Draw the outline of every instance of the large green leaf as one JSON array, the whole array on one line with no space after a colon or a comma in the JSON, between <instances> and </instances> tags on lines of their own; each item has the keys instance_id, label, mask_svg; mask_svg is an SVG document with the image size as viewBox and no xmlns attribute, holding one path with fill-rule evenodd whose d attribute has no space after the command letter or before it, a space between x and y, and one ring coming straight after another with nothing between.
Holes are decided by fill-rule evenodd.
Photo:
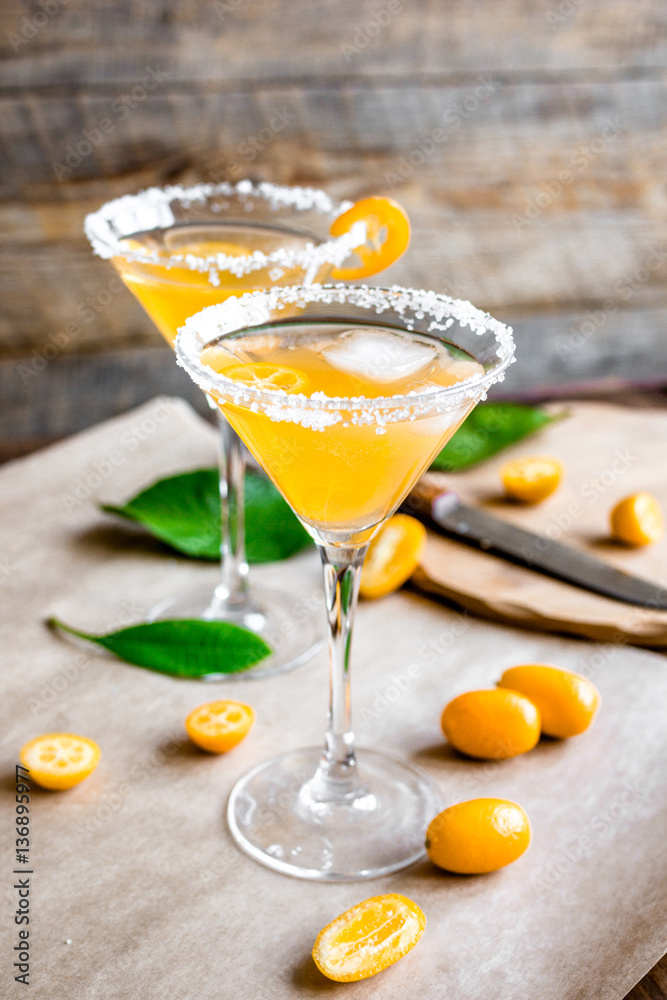
<instances>
[{"instance_id":1,"label":"large green leaf","mask_svg":"<svg viewBox=\"0 0 667 1000\"><path fill-rule=\"evenodd\" d=\"M540 408L514 403L482 403L476 407L433 462L431 468L440 471L461 471L491 457L503 449L517 442L557 419Z\"/></svg>"},{"instance_id":2,"label":"large green leaf","mask_svg":"<svg viewBox=\"0 0 667 1000\"><path fill-rule=\"evenodd\" d=\"M220 509L218 468L197 470L160 480L121 506L102 505L102 509L140 523L153 535L181 553L194 558L216 561L220 558ZM272 483L264 477L255 473L247 473L245 484L246 500L245 504L246 546L249 561L253 563L271 562L288 558L311 543L310 537Z\"/></svg>"},{"instance_id":3,"label":"large green leaf","mask_svg":"<svg viewBox=\"0 0 667 1000\"><path fill-rule=\"evenodd\" d=\"M103 635L94 635L69 626L53 617L47 622L50 626L103 647L127 662L173 676L191 678L244 671L271 653L270 647L257 635L238 626L225 622L194 620L162 621L137 625Z\"/></svg>"}]
</instances>

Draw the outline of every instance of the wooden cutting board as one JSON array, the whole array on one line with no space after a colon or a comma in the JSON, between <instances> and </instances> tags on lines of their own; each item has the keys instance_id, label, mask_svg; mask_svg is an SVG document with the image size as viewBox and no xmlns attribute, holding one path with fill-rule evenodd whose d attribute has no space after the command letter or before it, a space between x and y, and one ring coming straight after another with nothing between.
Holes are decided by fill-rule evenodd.
<instances>
[{"instance_id":1,"label":"wooden cutting board","mask_svg":"<svg viewBox=\"0 0 667 1000\"><path fill-rule=\"evenodd\" d=\"M467 472L446 475L430 473L421 483L455 489L464 502L474 504L507 521L585 551L614 566L667 587L667 539L638 550L614 543L609 536L609 514L616 501L641 489L653 492L667 515L667 411L629 408L601 403L575 403L567 406L566 416L511 449ZM655 611L615 601L533 571L440 536L430 534L426 550L413 582L419 589L488 618L542 631L570 633L608 643L637 645L667 651L667 611ZM512 456L553 455L565 464L564 480L556 493L538 506L521 506L503 498L498 469ZM563 413L563 405L552 409Z\"/></svg>"}]
</instances>

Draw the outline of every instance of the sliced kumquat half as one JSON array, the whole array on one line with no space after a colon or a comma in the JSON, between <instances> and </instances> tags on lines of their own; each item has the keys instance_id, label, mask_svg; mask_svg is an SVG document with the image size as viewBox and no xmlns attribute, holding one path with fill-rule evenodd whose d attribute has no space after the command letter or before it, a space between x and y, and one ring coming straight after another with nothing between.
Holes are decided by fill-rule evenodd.
<instances>
[{"instance_id":1,"label":"sliced kumquat half","mask_svg":"<svg viewBox=\"0 0 667 1000\"><path fill-rule=\"evenodd\" d=\"M298 393L303 391L307 384L308 380L305 374L291 367L277 365L267 362L256 362L233 366L224 370L225 377L255 389L264 390L277 390L290 393Z\"/></svg>"},{"instance_id":2,"label":"sliced kumquat half","mask_svg":"<svg viewBox=\"0 0 667 1000\"><path fill-rule=\"evenodd\" d=\"M255 713L251 706L240 702L229 700L220 700L204 704L196 708L188 715L185 724L189 738L202 749L212 753L224 753L240 743L247 735L255 721Z\"/></svg>"},{"instance_id":3,"label":"sliced kumquat half","mask_svg":"<svg viewBox=\"0 0 667 1000\"><path fill-rule=\"evenodd\" d=\"M101 753L99 746L93 740L70 733L52 733L36 737L24 745L20 752L20 761L30 771L29 778L44 788L54 790L65 790L83 781L98 765Z\"/></svg>"},{"instance_id":4,"label":"sliced kumquat half","mask_svg":"<svg viewBox=\"0 0 667 1000\"><path fill-rule=\"evenodd\" d=\"M388 894L370 898L352 907L325 927L317 937L312 953L314 961L320 971L330 979L339 982L349 982L361 980L377 974L403 957L417 944L424 930L426 921L424 913L413 901L399 894Z\"/></svg>"},{"instance_id":5,"label":"sliced kumquat half","mask_svg":"<svg viewBox=\"0 0 667 1000\"><path fill-rule=\"evenodd\" d=\"M563 466L557 459L549 457L527 457L513 460L504 464L500 472L502 482L507 496L524 503L533 504L539 503L555 492L560 483L563 473Z\"/></svg>"},{"instance_id":6,"label":"sliced kumquat half","mask_svg":"<svg viewBox=\"0 0 667 1000\"><path fill-rule=\"evenodd\" d=\"M412 575L417 567L425 546L427 533L422 523L409 515L398 514L391 517L372 540L362 570L360 592L364 598L372 599L384 596L400 588Z\"/></svg>"},{"instance_id":7,"label":"sliced kumquat half","mask_svg":"<svg viewBox=\"0 0 667 1000\"><path fill-rule=\"evenodd\" d=\"M404 209L393 199L378 197L369 197L358 202L336 219L330 229L331 236L338 237L348 232L356 222L366 222L366 243L351 251L360 258L361 262L357 267L343 267L333 268L331 276L333 280L351 281L373 275L387 268L402 256L409 246L411 232L409 219Z\"/></svg>"},{"instance_id":8,"label":"sliced kumquat half","mask_svg":"<svg viewBox=\"0 0 667 1000\"><path fill-rule=\"evenodd\" d=\"M664 520L661 508L657 500L651 493L641 492L622 499L613 509L611 513L611 530L614 538L628 545L641 546L653 543L661 539L665 532Z\"/></svg>"}]
</instances>

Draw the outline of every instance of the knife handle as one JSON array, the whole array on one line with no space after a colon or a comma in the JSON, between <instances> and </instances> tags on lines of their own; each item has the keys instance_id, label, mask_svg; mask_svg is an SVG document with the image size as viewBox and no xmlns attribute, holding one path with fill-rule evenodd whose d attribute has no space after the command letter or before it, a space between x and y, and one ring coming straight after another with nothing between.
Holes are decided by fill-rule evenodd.
<instances>
[{"instance_id":1,"label":"knife handle","mask_svg":"<svg viewBox=\"0 0 667 1000\"><path fill-rule=\"evenodd\" d=\"M401 505L401 510L405 513L410 514L419 518L432 519L433 503L437 497L442 496L450 492L441 483L437 483L427 476L419 481Z\"/></svg>"}]
</instances>

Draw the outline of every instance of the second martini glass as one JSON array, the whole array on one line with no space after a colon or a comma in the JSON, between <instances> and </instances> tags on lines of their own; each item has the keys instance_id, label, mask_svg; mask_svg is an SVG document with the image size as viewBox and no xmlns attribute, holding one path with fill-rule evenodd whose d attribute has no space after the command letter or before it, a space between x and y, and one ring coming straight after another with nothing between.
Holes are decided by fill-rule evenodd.
<instances>
[{"instance_id":1,"label":"second martini glass","mask_svg":"<svg viewBox=\"0 0 667 1000\"><path fill-rule=\"evenodd\" d=\"M325 279L333 274L346 279L357 274L370 274L389 265L406 246L410 228L397 206L382 199L368 199L355 207L349 202L337 204L322 190L245 182L154 188L110 201L86 219L85 230L97 254L111 260L123 279L170 345L189 314L250 290ZM150 612L148 618L197 618L232 621L261 634L273 649L272 655L250 671L249 676L263 676L305 662L320 644L320 627L315 614L288 594L248 586L248 565L245 553L243 496L245 463L241 442L213 403L219 418L219 444L221 511L221 577L214 591L206 587L165 599ZM341 265L356 254L356 266L344 270ZM215 674L215 680L231 676Z\"/></svg>"},{"instance_id":2,"label":"second martini glass","mask_svg":"<svg viewBox=\"0 0 667 1000\"><path fill-rule=\"evenodd\" d=\"M501 379L514 354L510 329L467 303L426 291L314 285L300 288L277 288L205 310L187 321L177 340L177 359L201 388L210 393L316 541L322 557L329 628L330 670L329 725L323 746L293 751L261 764L238 781L228 801L228 820L232 834L245 851L268 867L302 878L332 880L371 878L398 870L423 857L425 827L440 809L440 793L427 774L407 760L383 751L356 750L350 708L350 656L353 620L361 570L368 543L492 383Z\"/></svg>"}]
</instances>

